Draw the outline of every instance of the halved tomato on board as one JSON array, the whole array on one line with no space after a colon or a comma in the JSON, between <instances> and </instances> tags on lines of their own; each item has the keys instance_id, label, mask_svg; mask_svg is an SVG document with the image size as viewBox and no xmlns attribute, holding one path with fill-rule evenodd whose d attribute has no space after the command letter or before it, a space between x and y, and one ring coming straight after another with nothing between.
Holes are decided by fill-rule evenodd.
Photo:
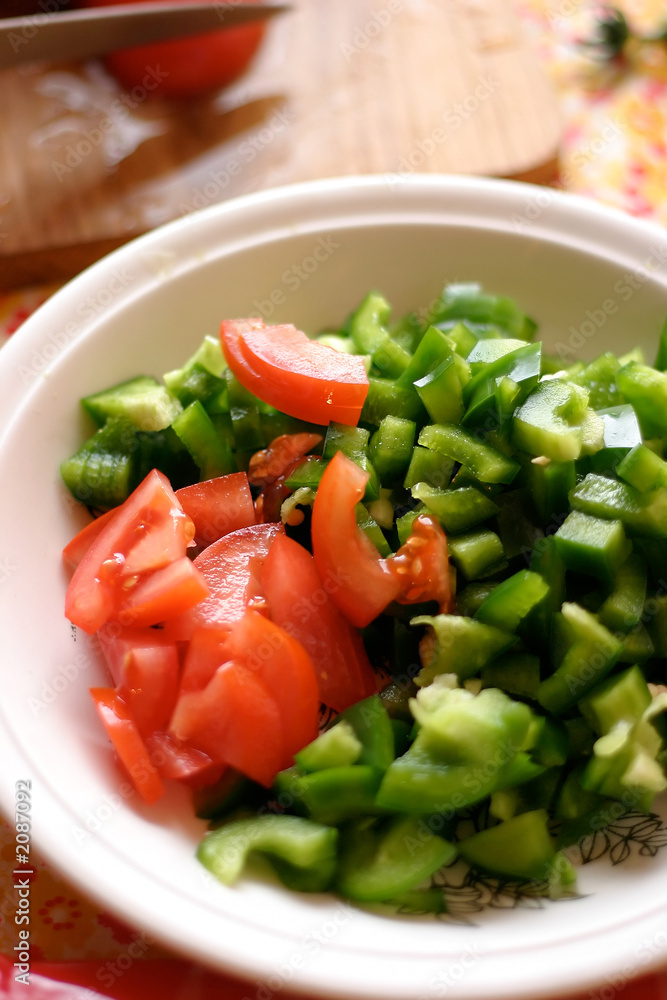
<instances>
[{"instance_id":1,"label":"halved tomato on board","mask_svg":"<svg viewBox=\"0 0 667 1000\"><path fill-rule=\"evenodd\" d=\"M345 354L311 339L291 325L266 326L262 320L252 318L244 320L226 320L221 324L221 342L229 367L240 382L263 401L292 416L317 424L325 425L332 421L353 425L358 423L368 390L369 383L363 358L357 355Z\"/></svg>"},{"instance_id":2,"label":"halved tomato on board","mask_svg":"<svg viewBox=\"0 0 667 1000\"><path fill-rule=\"evenodd\" d=\"M361 636L333 603L332 595L340 585L335 578L320 579L312 557L300 544L281 534L273 543L265 561L262 573L262 583L271 619L299 641L310 657L317 677L320 700L339 712L377 690L377 681L365 651Z\"/></svg>"}]
</instances>

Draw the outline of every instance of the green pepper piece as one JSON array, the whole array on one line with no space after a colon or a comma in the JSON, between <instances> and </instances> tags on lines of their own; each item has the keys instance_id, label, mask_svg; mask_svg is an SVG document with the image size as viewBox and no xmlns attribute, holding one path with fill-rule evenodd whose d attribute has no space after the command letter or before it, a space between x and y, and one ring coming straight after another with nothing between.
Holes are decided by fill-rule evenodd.
<instances>
[{"instance_id":1,"label":"green pepper piece","mask_svg":"<svg viewBox=\"0 0 667 1000\"><path fill-rule=\"evenodd\" d=\"M542 576L529 570L522 570L498 584L474 615L476 619L488 625L492 625L510 632L515 632L526 615L541 601L547 596L548 585Z\"/></svg>"},{"instance_id":2,"label":"green pepper piece","mask_svg":"<svg viewBox=\"0 0 667 1000\"><path fill-rule=\"evenodd\" d=\"M202 481L231 473L236 470L236 463L229 443L221 439L201 402L197 400L189 405L172 423L172 427L191 455L200 470Z\"/></svg>"},{"instance_id":3,"label":"green pepper piece","mask_svg":"<svg viewBox=\"0 0 667 1000\"><path fill-rule=\"evenodd\" d=\"M337 451L341 451L370 475L363 498L370 501L377 499L379 495L380 484L378 475L368 456L368 445L370 434L369 429L332 422L328 426L323 446L323 459L330 460Z\"/></svg>"},{"instance_id":4,"label":"green pepper piece","mask_svg":"<svg viewBox=\"0 0 667 1000\"><path fill-rule=\"evenodd\" d=\"M659 344L654 367L660 371L665 371L667 368L667 317L662 325L659 337Z\"/></svg>"},{"instance_id":5,"label":"green pepper piece","mask_svg":"<svg viewBox=\"0 0 667 1000\"><path fill-rule=\"evenodd\" d=\"M332 767L302 775L294 775L289 784L289 792L316 822L337 825L349 819L362 815L372 815L375 811L375 799L382 777L381 770L371 765L356 763L352 765Z\"/></svg>"},{"instance_id":6,"label":"green pepper piece","mask_svg":"<svg viewBox=\"0 0 667 1000\"><path fill-rule=\"evenodd\" d=\"M386 326L391 314L391 307L387 300L379 292L370 292L352 315L349 322L349 332L358 354L371 354L387 333Z\"/></svg>"},{"instance_id":7,"label":"green pepper piece","mask_svg":"<svg viewBox=\"0 0 667 1000\"><path fill-rule=\"evenodd\" d=\"M157 431L168 427L183 409L180 403L169 391L154 378L149 376L139 376L83 398L81 404L83 408L100 427L108 418L122 418L134 425L136 429L146 431Z\"/></svg>"},{"instance_id":8,"label":"green pepper piece","mask_svg":"<svg viewBox=\"0 0 667 1000\"><path fill-rule=\"evenodd\" d=\"M331 884L337 861L338 830L301 817L285 815L264 815L234 821L207 833L198 847L197 854L199 861L217 878L226 885L231 885L239 878L249 854L258 852L285 863L294 876L301 874L303 880L300 888L306 891L324 891Z\"/></svg>"},{"instance_id":9,"label":"green pepper piece","mask_svg":"<svg viewBox=\"0 0 667 1000\"><path fill-rule=\"evenodd\" d=\"M286 487L292 491L305 488L316 490L329 461L314 455L307 455L304 459L290 475L285 481Z\"/></svg>"},{"instance_id":10,"label":"green pepper piece","mask_svg":"<svg viewBox=\"0 0 667 1000\"><path fill-rule=\"evenodd\" d=\"M498 688L482 689L477 696L463 688L452 688L439 684L433 684L420 690L410 705L419 728L414 743L415 750L423 751L434 760L444 764L482 764L495 759L503 748L508 745L514 748L515 753L525 747L534 719L531 709L523 703L515 701Z\"/></svg>"},{"instance_id":11,"label":"green pepper piece","mask_svg":"<svg viewBox=\"0 0 667 1000\"><path fill-rule=\"evenodd\" d=\"M323 732L312 742L295 754L295 759L298 766L308 773L334 767L345 767L356 763L362 754L364 747L355 734L354 729L348 721L342 719L338 724Z\"/></svg>"},{"instance_id":12,"label":"green pepper piece","mask_svg":"<svg viewBox=\"0 0 667 1000\"><path fill-rule=\"evenodd\" d=\"M497 534L487 529L479 529L448 538L449 557L454 564L464 575L468 581L491 575L505 568L507 561L501 540Z\"/></svg>"},{"instance_id":13,"label":"green pepper piece","mask_svg":"<svg viewBox=\"0 0 667 1000\"><path fill-rule=\"evenodd\" d=\"M424 482L417 482L411 489L413 498L420 500L437 519L448 533L457 533L462 532L491 517L498 514L499 508L488 496L472 487L440 490Z\"/></svg>"},{"instance_id":14,"label":"green pepper piece","mask_svg":"<svg viewBox=\"0 0 667 1000\"><path fill-rule=\"evenodd\" d=\"M574 489L571 494L571 503L573 508L594 516L622 521L629 534L633 536L667 537L667 488L662 488L646 493L641 493L628 484L590 472Z\"/></svg>"},{"instance_id":15,"label":"green pepper piece","mask_svg":"<svg viewBox=\"0 0 667 1000\"><path fill-rule=\"evenodd\" d=\"M576 484L576 469L574 461L564 462L550 461L546 464L530 462L525 469L525 479L543 526L551 528L561 522L570 509L569 494Z\"/></svg>"},{"instance_id":16,"label":"green pepper piece","mask_svg":"<svg viewBox=\"0 0 667 1000\"><path fill-rule=\"evenodd\" d=\"M445 286L438 300L434 305L429 318L430 323L442 323L448 320L469 320L474 323L491 324L501 328L508 335L525 340L531 340L536 330L536 323L525 314L511 298L484 293L478 283L453 283Z\"/></svg>"},{"instance_id":17,"label":"green pepper piece","mask_svg":"<svg viewBox=\"0 0 667 1000\"><path fill-rule=\"evenodd\" d=\"M484 688L498 688L512 695L536 701L540 682L540 657L527 653L507 653L493 659L481 668L481 677Z\"/></svg>"},{"instance_id":18,"label":"green pepper piece","mask_svg":"<svg viewBox=\"0 0 667 1000\"><path fill-rule=\"evenodd\" d=\"M412 356L385 331L371 353L372 365L383 377L397 378L408 368Z\"/></svg>"},{"instance_id":19,"label":"green pepper piece","mask_svg":"<svg viewBox=\"0 0 667 1000\"><path fill-rule=\"evenodd\" d=\"M557 619L561 626L562 638L565 649L562 659L554 673L541 682L537 699L545 709L558 716L571 708L601 680L607 675L617 661L621 648L621 642L604 627L594 616L578 605L565 602Z\"/></svg>"},{"instance_id":20,"label":"green pepper piece","mask_svg":"<svg viewBox=\"0 0 667 1000\"><path fill-rule=\"evenodd\" d=\"M215 376L203 365L197 363L188 367L167 373L164 375L165 385L184 407L197 400L201 401L207 412L228 412L229 406L226 381L222 378Z\"/></svg>"},{"instance_id":21,"label":"green pepper piece","mask_svg":"<svg viewBox=\"0 0 667 1000\"><path fill-rule=\"evenodd\" d=\"M646 562L640 552L632 551L615 573L612 591L603 603L598 612L598 619L609 629L627 632L639 624L641 620L646 599L647 581L647 573Z\"/></svg>"},{"instance_id":22,"label":"green pepper piece","mask_svg":"<svg viewBox=\"0 0 667 1000\"><path fill-rule=\"evenodd\" d=\"M370 513L367 507L362 503L358 503L355 507L355 516L357 524L364 532L383 557L388 556L392 554L392 550L382 530Z\"/></svg>"},{"instance_id":23,"label":"green pepper piece","mask_svg":"<svg viewBox=\"0 0 667 1000\"><path fill-rule=\"evenodd\" d=\"M651 695L643 674L639 667L635 665L628 669L604 680L595 686L592 691L579 702L579 709L594 731L599 735L603 735L611 731L619 722L634 723L639 719L651 703Z\"/></svg>"},{"instance_id":24,"label":"green pepper piece","mask_svg":"<svg viewBox=\"0 0 667 1000\"><path fill-rule=\"evenodd\" d=\"M643 443L639 443L626 454L616 467L616 474L622 479L640 492L646 492L667 486L667 463Z\"/></svg>"},{"instance_id":25,"label":"green pepper piece","mask_svg":"<svg viewBox=\"0 0 667 1000\"><path fill-rule=\"evenodd\" d=\"M61 463L60 472L65 484L76 499L88 505L104 509L116 507L126 499L138 483L139 452L137 442L136 429L133 423L122 417L110 419L69 458Z\"/></svg>"},{"instance_id":26,"label":"green pepper piece","mask_svg":"<svg viewBox=\"0 0 667 1000\"><path fill-rule=\"evenodd\" d=\"M418 443L464 465L476 477L482 482L495 483L510 483L514 479L520 468L518 463L493 447L455 424L435 424L424 427L419 436Z\"/></svg>"},{"instance_id":27,"label":"green pepper piece","mask_svg":"<svg viewBox=\"0 0 667 1000\"><path fill-rule=\"evenodd\" d=\"M583 441L582 423L586 414L588 396L586 391L575 385L560 379L552 379L539 383L531 392L515 414L512 426L512 439L515 446L535 456L545 456L556 461L568 461L578 458L581 453Z\"/></svg>"},{"instance_id":28,"label":"green pepper piece","mask_svg":"<svg viewBox=\"0 0 667 1000\"><path fill-rule=\"evenodd\" d=\"M421 815L436 813L451 817L458 811L485 798L498 788L505 787L504 778L514 753L511 748L504 749L502 758L489 768L477 764L449 765L437 762L429 755L412 746L402 757L397 757L384 774L376 799L377 808L398 812Z\"/></svg>"},{"instance_id":29,"label":"green pepper piece","mask_svg":"<svg viewBox=\"0 0 667 1000\"><path fill-rule=\"evenodd\" d=\"M493 367L498 361L502 361L505 357L520 349L539 345L529 345L526 341L513 338L495 339L479 340L472 348L467 358L472 378L470 382L475 382L477 376L483 373L495 377L497 373ZM466 388L466 399L470 399L477 386L469 384ZM507 374L504 369L501 374Z\"/></svg>"},{"instance_id":30,"label":"green pepper piece","mask_svg":"<svg viewBox=\"0 0 667 1000\"><path fill-rule=\"evenodd\" d=\"M587 365L581 365L573 369L568 369L568 380L587 390L589 394L589 405L596 410L613 406L623 400L616 384L616 374L622 366L616 356L610 352L605 352Z\"/></svg>"},{"instance_id":31,"label":"green pepper piece","mask_svg":"<svg viewBox=\"0 0 667 1000\"><path fill-rule=\"evenodd\" d=\"M387 710L378 695L371 695L344 710L334 722L334 728L342 721L349 723L362 746L362 751L358 759L359 765L368 765L383 770L389 766L395 756L393 731Z\"/></svg>"},{"instance_id":32,"label":"green pepper piece","mask_svg":"<svg viewBox=\"0 0 667 1000\"><path fill-rule=\"evenodd\" d=\"M466 363L456 354L450 351L450 356L444 360L436 367L420 378L414 381L414 385L428 413L430 419L435 422L458 422L462 417L464 410L462 386L467 373L462 373L460 367Z\"/></svg>"},{"instance_id":33,"label":"green pepper piece","mask_svg":"<svg viewBox=\"0 0 667 1000\"><path fill-rule=\"evenodd\" d=\"M432 631L422 639L421 650L423 667L416 679L418 685L423 687L431 683L436 676L445 673L455 673L462 681L475 676L491 658L503 652L516 642L516 638L508 632L466 617L448 614L435 616L418 616L411 620L411 625L428 625Z\"/></svg>"},{"instance_id":34,"label":"green pepper piece","mask_svg":"<svg viewBox=\"0 0 667 1000\"><path fill-rule=\"evenodd\" d=\"M420 425L427 421L427 414L422 402L413 386L403 387L393 380L370 376L367 396L362 409L361 421L377 427L386 416L391 415L415 422Z\"/></svg>"},{"instance_id":35,"label":"green pepper piece","mask_svg":"<svg viewBox=\"0 0 667 1000\"><path fill-rule=\"evenodd\" d=\"M341 834L341 854L335 887L344 897L361 902L379 902L392 899L400 894L414 889L437 870L453 861L457 852L454 845L430 831L424 820L401 816L372 825L362 822L353 825Z\"/></svg>"},{"instance_id":36,"label":"green pepper piece","mask_svg":"<svg viewBox=\"0 0 667 1000\"><path fill-rule=\"evenodd\" d=\"M520 879L540 881L549 879L556 857L556 850L548 830L548 813L543 809L521 814L460 841L458 845L461 857L475 868L501 876Z\"/></svg>"},{"instance_id":37,"label":"green pepper piece","mask_svg":"<svg viewBox=\"0 0 667 1000\"><path fill-rule=\"evenodd\" d=\"M638 418L645 438L655 438L667 435L667 374L635 361L631 361L620 369L616 375L617 385L625 400L633 406Z\"/></svg>"},{"instance_id":38,"label":"green pepper piece","mask_svg":"<svg viewBox=\"0 0 667 1000\"><path fill-rule=\"evenodd\" d=\"M235 377L231 371L227 369L225 376L227 386L232 424L236 448L242 452L254 452L265 447L267 443L262 427L258 402L257 398L244 387Z\"/></svg>"},{"instance_id":39,"label":"green pepper piece","mask_svg":"<svg viewBox=\"0 0 667 1000\"><path fill-rule=\"evenodd\" d=\"M391 482L407 470L413 455L413 450L416 432L416 425L413 421L389 415L380 422L379 427L372 436L369 443L369 456L380 478L383 483Z\"/></svg>"},{"instance_id":40,"label":"green pepper piece","mask_svg":"<svg viewBox=\"0 0 667 1000\"><path fill-rule=\"evenodd\" d=\"M612 582L622 564L628 557L631 545L626 538L622 522L618 520L607 520L577 511L572 511L555 534L556 544L567 569L576 572L592 575L608 583Z\"/></svg>"},{"instance_id":41,"label":"green pepper piece","mask_svg":"<svg viewBox=\"0 0 667 1000\"><path fill-rule=\"evenodd\" d=\"M450 483L455 462L436 451L416 445L413 449L410 461L403 484L405 488L409 489L418 483L425 483L436 489L444 488Z\"/></svg>"}]
</instances>

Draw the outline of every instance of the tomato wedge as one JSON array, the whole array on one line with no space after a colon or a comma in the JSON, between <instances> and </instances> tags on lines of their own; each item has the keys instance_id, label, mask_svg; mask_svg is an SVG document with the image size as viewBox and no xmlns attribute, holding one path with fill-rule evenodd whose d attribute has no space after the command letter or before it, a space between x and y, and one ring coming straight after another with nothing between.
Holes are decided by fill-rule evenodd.
<instances>
[{"instance_id":1,"label":"tomato wedge","mask_svg":"<svg viewBox=\"0 0 667 1000\"><path fill-rule=\"evenodd\" d=\"M127 705L141 735L145 737L168 723L174 708L178 691L179 675L179 657L176 645L166 641L159 631L151 628L128 628L115 635L104 635L104 628L99 634L100 640L107 664L118 693Z\"/></svg>"},{"instance_id":2,"label":"tomato wedge","mask_svg":"<svg viewBox=\"0 0 667 1000\"><path fill-rule=\"evenodd\" d=\"M317 677L320 700L337 711L341 711L377 690L377 680L366 654L361 636L335 605L330 595L336 584L330 580L323 584L318 576L312 556L299 544L285 535L280 535L274 541L264 563L262 582L271 619L299 641L310 657Z\"/></svg>"},{"instance_id":3,"label":"tomato wedge","mask_svg":"<svg viewBox=\"0 0 667 1000\"><path fill-rule=\"evenodd\" d=\"M392 573L387 564L364 533L356 524L355 507L363 496L369 475L339 450L328 464L321 479L313 507L311 534L314 561L320 580L329 586L332 599L350 622L359 627L367 626L401 592L402 584L398 576Z\"/></svg>"},{"instance_id":4,"label":"tomato wedge","mask_svg":"<svg viewBox=\"0 0 667 1000\"><path fill-rule=\"evenodd\" d=\"M194 522L196 543L202 547L210 544L228 533L255 523L255 514L253 501L246 472L238 472L178 489L175 494L185 512Z\"/></svg>"},{"instance_id":5,"label":"tomato wedge","mask_svg":"<svg viewBox=\"0 0 667 1000\"><path fill-rule=\"evenodd\" d=\"M176 739L166 731L160 730L146 737L145 741L153 763L162 778L184 782L193 787L199 787L217 782L226 766L214 763L206 753Z\"/></svg>"},{"instance_id":6,"label":"tomato wedge","mask_svg":"<svg viewBox=\"0 0 667 1000\"><path fill-rule=\"evenodd\" d=\"M117 602L117 611L115 616L123 625L148 626L159 624L187 611L208 597L209 591L202 573L187 556L183 556L166 566L150 574L129 591L124 599L119 598Z\"/></svg>"},{"instance_id":7,"label":"tomato wedge","mask_svg":"<svg viewBox=\"0 0 667 1000\"><path fill-rule=\"evenodd\" d=\"M319 705L318 684L313 665L304 647L285 630L256 612L249 609L229 634L228 647L232 657L238 660L262 682L275 700L280 713L286 755L282 766L292 765L294 754L317 736Z\"/></svg>"},{"instance_id":8,"label":"tomato wedge","mask_svg":"<svg viewBox=\"0 0 667 1000\"><path fill-rule=\"evenodd\" d=\"M206 753L214 763L230 765L268 788L283 765L285 753L280 713L275 700L255 673L234 660L219 666L213 677L203 690L186 693L180 697L170 724L170 733L175 737Z\"/></svg>"},{"instance_id":9,"label":"tomato wedge","mask_svg":"<svg viewBox=\"0 0 667 1000\"><path fill-rule=\"evenodd\" d=\"M124 701L112 688L92 688L91 693L101 720L119 758L129 775L138 793L146 803L153 804L164 794L164 786L158 773L150 758L148 750Z\"/></svg>"},{"instance_id":10,"label":"tomato wedge","mask_svg":"<svg viewBox=\"0 0 667 1000\"><path fill-rule=\"evenodd\" d=\"M395 555L387 561L389 568L401 582L401 592L396 599L401 603L407 604L434 600L438 602L442 614L451 611L452 598L447 545L446 537L438 521L429 515L419 514L413 522L411 534Z\"/></svg>"},{"instance_id":11,"label":"tomato wedge","mask_svg":"<svg viewBox=\"0 0 667 1000\"><path fill-rule=\"evenodd\" d=\"M196 627L218 628L229 627L242 618L247 606L261 607L264 603L260 581L261 567L275 537L284 531L281 524L259 524L240 529L224 536L204 550L192 563L201 574L211 594L186 613L175 618L167 624L166 631L172 639L189 639Z\"/></svg>"},{"instance_id":12,"label":"tomato wedge","mask_svg":"<svg viewBox=\"0 0 667 1000\"><path fill-rule=\"evenodd\" d=\"M353 425L358 423L368 390L369 383L363 358L357 355L345 354L310 339L301 331L290 325L266 326L260 319L222 321L221 342L229 367L244 386L264 401L290 415L313 423L325 425L332 421Z\"/></svg>"},{"instance_id":13,"label":"tomato wedge","mask_svg":"<svg viewBox=\"0 0 667 1000\"><path fill-rule=\"evenodd\" d=\"M219 666L230 659L227 643L230 631L226 628L213 628L197 627L192 634L186 649L179 689L179 696L187 692L203 690L209 682Z\"/></svg>"},{"instance_id":14,"label":"tomato wedge","mask_svg":"<svg viewBox=\"0 0 667 1000\"><path fill-rule=\"evenodd\" d=\"M184 513L166 477L157 470L152 470L130 496L105 523L79 563L70 581L66 595L65 612L71 622L89 633L95 632L109 619L114 618L141 576L163 568L173 559L185 557L187 547L194 533L192 522Z\"/></svg>"},{"instance_id":15,"label":"tomato wedge","mask_svg":"<svg viewBox=\"0 0 667 1000\"><path fill-rule=\"evenodd\" d=\"M117 508L107 511L84 526L63 550L62 556L66 567L72 571L76 569L94 541L112 518L117 514Z\"/></svg>"}]
</instances>

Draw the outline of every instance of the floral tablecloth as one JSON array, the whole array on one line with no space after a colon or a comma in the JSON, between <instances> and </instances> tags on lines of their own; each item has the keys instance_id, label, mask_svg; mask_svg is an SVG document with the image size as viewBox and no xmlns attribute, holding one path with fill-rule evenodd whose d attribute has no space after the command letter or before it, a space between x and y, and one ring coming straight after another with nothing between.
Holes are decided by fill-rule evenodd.
<instances>
[{"instance_id":1,"label":"floral tablecloth","mask_svg":"<svg viewBox=\"0 0 667 1000\"><path fill-rule=\"evenodd\" d=\"M516 0L520 14L552 76L561 101L564 126L558 187L595 198L635 215L667 223L667 44L630 44L621 60L601 61L594 48L584 43L593 37L593 14L599 6L580 0ZM170 958L141 930L128 928L63 882L48 866L35 855L31 889L31 936L32 988L38 993L42 982L38 973L85 985L111 997L181 996L193 1000L210 997L241 998L250 988ZM11 956L16 943L15 896L12 885L15 851L14 830L0 820L0 955ZM23 320L58 287L51 284L0 295L0 344L15 334ZM588 997L622 997L626 1000L667 1000L667 974L630 983L608 983ZM648 35L667 20L667 5L661 0L628 0L620 5L635 33ZM23 996L25 991L14 983L10 963L0 961L0 997ZM71 986L61 996L76 998Z\"/></svg>"}]
</instances>

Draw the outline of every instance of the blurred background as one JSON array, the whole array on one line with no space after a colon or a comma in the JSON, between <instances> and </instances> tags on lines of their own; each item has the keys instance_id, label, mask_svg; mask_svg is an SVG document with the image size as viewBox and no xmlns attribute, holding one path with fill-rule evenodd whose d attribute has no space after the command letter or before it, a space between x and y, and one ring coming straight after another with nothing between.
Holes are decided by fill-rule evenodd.
<instances>
[{"instance_id":1,"label":"blurred background","mask_svg":"<svg viewBox=\"0 0 667 1000\"><path fill-rule=\"evenodd\" d=\"M233 196L284 183L341 174L427 172L469 173L526 179L587 194L637 214L666 218L665 128L667 72L667 5L659 0L628 0L614 7L581 0L337 0L293 0L292 9L268 22L111 54L81 63L24 61L0 73L0 292L35 283L62 281L128 238L176 217ZM43 14L71 11L75 0L3 0L0 11L5 16L27 15L26 26L9 38L11 49L27 61ZM90 7L106 0L83 0Z\"/></svg>"}]
</instances>

